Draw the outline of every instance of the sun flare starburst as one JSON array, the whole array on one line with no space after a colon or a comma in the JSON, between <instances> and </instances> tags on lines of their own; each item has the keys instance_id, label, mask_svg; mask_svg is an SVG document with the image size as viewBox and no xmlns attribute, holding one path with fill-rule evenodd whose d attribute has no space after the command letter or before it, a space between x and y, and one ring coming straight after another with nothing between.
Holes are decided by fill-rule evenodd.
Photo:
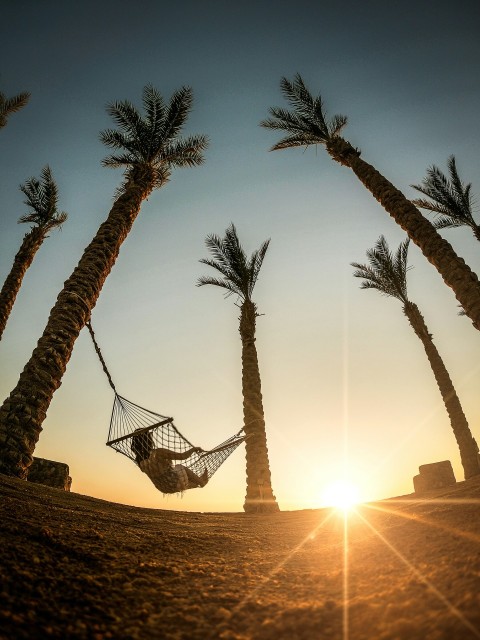
<instances>
[{"instance_id":1,"label":"sun flare starburst","mask_svg":"<svg viewBox=\"0 0 480 640\"><path fill-rule=\"evenodd\" d=\"M323 492L322 501L326 507L333 507L345 511L352 509L360 501L359 490L354 484L347 481L336 481L325 488Z\"/></svg>"}]
</instances>

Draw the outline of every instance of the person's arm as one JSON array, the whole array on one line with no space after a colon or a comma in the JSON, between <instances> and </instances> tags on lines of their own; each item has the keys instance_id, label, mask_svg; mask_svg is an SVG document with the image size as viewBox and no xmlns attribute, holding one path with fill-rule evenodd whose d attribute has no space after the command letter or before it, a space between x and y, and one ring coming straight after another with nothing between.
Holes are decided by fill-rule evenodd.
<instances>
[{"instance_id":1,"label":"person's arm","mask_svg":"<svg viewBox=\"0 0 480 640\"><path fill-rule=\"evenodd\" d=\"M158 456L171 460L177 459L177 454L174 452L168 449L162 448L157 448L153 450L156 457L158 454Z\"/></svg>"},{"instance_id":2,"label":"person's arm","mask_svg":"<svg viewBox=\"0 0 480 640\"><path fill-rule=\"evenodd\" d=\"M193 447L188 450L184 452L177 452L164 448L155 448L155 454L165 458L169 460L185 460L189 458L192 453L199 452L203 451L203 449L199 447Z\"/></svg>"},{"instance_id":3,"label":"person's arm","mask_svg":"<svg viewBox=\"0 0 480 640\"><path fill-rule=\"evenodd\" d=\"M179 453L168 452L172 454L172 458L170 459L181 460L185 460L189 458L192 453L198 452L202 452L204 450L200 447L193 447L182 453L178 452Z\"/></svg>"}]
</instances>

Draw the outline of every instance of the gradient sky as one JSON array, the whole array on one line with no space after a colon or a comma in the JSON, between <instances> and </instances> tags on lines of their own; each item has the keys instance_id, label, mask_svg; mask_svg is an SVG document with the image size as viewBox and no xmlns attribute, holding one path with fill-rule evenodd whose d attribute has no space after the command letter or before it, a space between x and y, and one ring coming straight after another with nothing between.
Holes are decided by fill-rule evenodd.
<instances>
[{"instance_id":1,"label":"gradient sky","mask_svg":"<svg viewBox=\"0 0 480 640\"><path fill-rule=\"evenodd\" d=\"M417 195L409 185L420 182L431 163L445 169L448 156L455 153L460 174L479 194L480 10L477 1L342 2L341 7L327 2L226 2L96 1L70 2L3 0L0 29L0 90L10 96L24 89L32 92L31 102L0 131L1 250L0 279L6 277L27 227L16 222L26 211L18 185L49 164L60 189L60 208L70 214L65 226L45 241L26 277L0 345L0 396L7 397L41 334L56 297L109 210L122 173L100 167L106 152L97 133L112 124L104 109L109 101L128 99L140 106L143 85L151 82L166 98L183 84L194 88L194 108L185 133L207 133L211 142L202 168L175 170L170 183L146 201L99 298L91 319L119 393L133 401L174 418L177 426L194 443L209 449L242 427L241 353L236 302L213 287L195 288L196 279L209 270L197 260L208 255L203 241L208 233L222 234L232 220L248 254L268 238L272 239L254 295L259 311L257 339L274 492L282 509L319 507L326 487L346 470L365 500L411 493L418 465L450 458L458 481L463 478L456 442L423 348L402 313L400 302L360 289L349 262L365 262L365 253L383 233L394 250L405 236L348 169L333 162L322 148L267 153L279 136L258 126L272 105L284 105L279 88L280 77L300 72L314 94L321 92L329 114L342 113L350 119L344 135L379 170L409 197ZM244 448L235 451L206 488L164 499L132 462L104 447L113 397L86 331L81 332L61 386L54 396L35 455L69 463L75 492L134 505L196 511L241 511L245 493ZM459 316L455 297L413 244L410 249L409 294L420 308L454 382L474 434L480 442L479 384L480 337L467 318ZM466 229L441 232L477 274L480 269L479 244Z\"/></svg>"}]
</instances>

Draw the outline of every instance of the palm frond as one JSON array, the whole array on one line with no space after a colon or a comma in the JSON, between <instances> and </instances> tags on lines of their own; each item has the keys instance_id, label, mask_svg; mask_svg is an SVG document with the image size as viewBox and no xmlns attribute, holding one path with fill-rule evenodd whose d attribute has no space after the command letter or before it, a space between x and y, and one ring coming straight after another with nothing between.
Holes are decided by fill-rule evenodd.
<instances>
[{"instance_id":1,"label":"palm frond","mask_svg":"<svg viewBox=\"0 0 480 640\"><path fill-rule=\"evenodd\" d=\"M304 122L300 116L285 109L280 107L270 107L269 112L272 117L265 120L260 123L262 127L278 130L284 130L286 129L294 131L303 132L304 128Z\"/></svg>"},{"instance_id":2,"label":"palm frond","mask_svg":"<svg viewBox=\"0 0 480 640\"><path fill-rule=\"evenodd\" d=\"M118 149L126 149L139 161L149 160L150 150L150 133L148 124L141 116L136 109L134 105L127 101L115 102L107 105L107 111L117 125L118 130L107 129L106 131L100 133L100 140L108 146Z\"/></svg>"},{"instance_id":3,"label":"palm frond","mask_svg":"<svg viewBox=\"0 0 480 640\"><path fill-rule=\"evenodd\" d=\"M57 213L53 219L54 226L60 226L68 219L68 215L67 213L62 211L63 212Z\"/></svg>"},{"instance_id":4,"label":"palm frond","mask_svg":"<svg viewBox=\"0 0 480 640\"><path fill-rule=\"evenodd\" d=\"M50 167L47 164L42 170L40 176L40 180L42 184L43 188L44 197L50 208L56 209L58 202L58 189L53 177Z\"/></svg>"},{"instance_id":5,"label":"palm frond","mask_svg":"<svg viewBox=\"0 0 480 640\"><path fill-rule=\"evenodd\" d=\"M329 138L329 132L314 120L298 114L290 112L280 107L273 107L268 111L272 117L264 120L259 124L265 128L286 131L292 135L284 139L295 138L303 140L303 145L326 143ZM277 143L273 148L279 148Z\"/></svg>"},{"instance_id":6,"label":"palm frond","mask_svg":"<svg viewBox=\"0 0 480 640\"><path fill-rule=\"evenodd\" d=\"M117 126L128 138L137 138L142 136L142 118L133 104L126 100L124 101L116 101L108 104L106 108L107 113L110 115Z\"/></svg>"},{"instance_id":7,"label":"palm frond","mask_svg":"<svg viewBox=\"0 0 480 640\"><path fill-rule=\"evenodd\" d=\"M438 228L456 227L466 225L475 229L476 225L473 216L474 201L471 192L471 184L464 184L458 173L454 155L448 158L449 178L439 168L433 165L427 169L427 175L420 185L411 185L414 189L426 196L431 200L419 199L411 201L418 207L442 216L442 226ZM446 223L445 217L450 217L450 223Z\"/></svg>"},{"instance_id":8,"label":"palm frond","mask_svg":"<svg viewBox=\"0 0 480 640\"><path fill-rule=\"evenodd\" d=\"M144 87L142 100L150 130L154 134L160 135L161 130L166 116L166 107L162 95L150 83Z\"/></svg>"},{"instance_id":9,"label":"palm frond","mask_svg":"<svg viewBox=\"0 0 480 640\"><path fill-rule=\"evenodd\" d=\"M224 281L229 283L237 289L235 290L241 291L241 281L238 277L237 273L227 265L208 259L202 259L198 261L206 265L211 267L216 270L224 276Z\"/></svg>"},{"instance_id":10,"label":"palm frond","mask_svg":"<svg viewBox=\"0 0 480 640\"><path fill-rule=\"evenodd\" d=\"M226 290L227 292L224 297L228 297L231 295L236 295L241 296L241 293L235 285L227 280L223 280L213 277L203 276L198 278L197 282L197 286L210 285L217 286Z\"/></svg>"},{"instance_id":11,"label":"palm frond","mask_svg":"<svg viewBox=\"0 0 480 640\"><path fill-rule=\"evenodd\" d=\"M356 270L353 275L364 280L361 284L362 289L375 288L384 295L394 297L405 303L408 301L406 279L406 274L409 269L407 263L409 239L401 243L394 255L390 251L388 244L384 236L380 236L373 248L366 251L369 264L350 263Z\"/></svg>"},{"instance_id":12,"label":"palm frond","mask_svg":"<svg viewBox=\"0 0 480 640\"><path fill-rule=\"evenodd\" d=\"M25 214L19 217L18 221L18 224L24 223L28 224L30 223L35 225L38 226L38 216L33 212L29 214Z\"/></svg>"},{"instance_id":13,"label":"palm frond","mask_svg":"<svg viewBox=\"0 0 480 640\"><path fill-rule=\"evenodd\" d=\"M31 96L30 92L22 92L8 99L4 93L0 92L0 128L6 125L8 116L13 113L17 112L27 104Z\"/></svg>"},{"instance_id":14,"label":"palm frond","mask_svg":"<svg viewBox=\"0 0 480 640\"><path fill-rule=\"evenodd\" d=\"M456 220L451 217L447 215L437 215L433 222L433 226L437 229L451 228L455 228L465 226L463 222L459 220Z\"/></svg>"},{"instance_id":15,"label":"palm frond","mask_svg":"<svg viewBox=\"0 0 480 640\"><path fill-rule=\"evenodd\" d=\"M270 148L270 151L280 150L288 148L299 147L306 147L316 145L320 143L318 139L312 136L305 133L295 134L297 135L286 136L280 140Z\"/></svg>"},{"instance_id":16,"label":"palm frond","mask_svg":"<svg viewBox=\"0 0 480 640\"><path fill-rule=\"evenodd\" d=\"M34 210L39 210L43 207L42 198L42 190L40 182L36 177L32 177L19 186L19 188L24 194L27 198L22 202Z\"/></svg>"},{"instance_id":17,"label":"palm frond","mask_svg":"<svg viewBox=\"0 0 480 640\"><path fill-rule=\"evenodd\" d=\"M0 92L0 108L2 112L6 112L10 113L17 112L27 104L31 96L30 92L22 92L10 98L7 98L6 95Z\"/></svg>"},{"instance_id":18,"label":"palm frond","mask_svg":"<svg viewBox=\"0 0 480 640\"><path fill-rule=\"evenodd\" d=\"M125 171L125 180L117 194L122 193L132 174L133 168L145 165L153 169L153 187L158 188L167 182L173 167L194 167L202 163L204 159L203 153L209 144L206 136L192 135L185 138L178 137L191 109L193 99L191 89L185 86L174 92L167 107L161 95L150 83L143 89L142 102L145 114L144 118L131 103L127 101L110 103L107 108L118 129L107 129L100 133L100 140L107 146L119 152L107 156L102 162L103 166L115 168L123 167Z\"/></svg>"},{"instance_id":19,"label":"palm frond","mask_svg":"<svg viewBox=\"0 0 480 640\"><path fill-rule=\"evenodd\" d=\"M309 117L318 105L306 86L301 76L298 72L294 77L293 81L288 80L285 76L281 78L280 85L281 91L284 97L301 116L305 117ZM320 113L324 123L323 112ZM322 106L320 98L320 107Z\"/></svg>"},{"instance_id":20,"label":"palm frond","mask_svg":"<svg viewBox=\"0 0 480 640\"><path fill-rule=\"evenodd\" d=\"M251 286L247 256L239 240L235 225L232 222L228 228L227 228L223 242L226 256L229 264L236 277L241 284L244 299L249 299L254 286Z\"/></svg>"},{"instance_id":21,"label":"palm frond","mask_svg":"<svg viewBox=\"0 0 480 640\"><path fill-rule=\"evenodd\" d=\"M115 129L106 129L99 134L100 141L107 146L116 149L122 149L129 148L129 151L131 151L133 146L132 139L128 138L126 134L122 132Z\"/></svg>"},{"instance_id":22,"label":"palm frond","mask_svg":"<svg viewBox=\"0 0 480 640\"><path fill-rule=\"evenodd\" d=\"M454 192L461 193L464 186L460 178L457 170L455 156L452 154L447 160L447 165L449 172L450 176L450 180L454 188Z\"/></svg>"},{"instance_id":23,"label":"palm frond","mask_svg":"<svg viewBox=\"0 0 480 640\"><path fill-rule=\"evenodd\" d=\"M406 277L407 271L412 268L408 265L408 251L410 242L410 238L406 238L399 246L393 258L394 271L399 277L398 279L403 283L403 287L405 296L406 296Z\"/></svg>"},{"instance_id":24,"label":"palm frond","mask_svg":"<svg viewBox=\"0 0 480 640\"><path fill-rule=\"evenodd\" d=\"M58 188L54 180L50 167L48 165L43 168L39 179L33 177L28 180L19 187L26 197L25 204L33 210L31 212L20 217L18 223L31 223L43 228L48 229L58 226L64 223L67 218L67 213L58 211Z\"/></svg>"},{"instance_id":25,"label":"palm frond","mask_svg":"<svg viewBox=\"0 0 480 640\"><path fill-rule=\"evenodd\" d=\"M425 210L434 212L436 214L449 215L450 208L448 206L421 198L411 200L416 207L421 208ZM420 191L422 190L418 186L410 185Z\"/></svg>"},{"instance_id":26,"label":"palm frond","mask_svg":"<svg viewBox=\"0 0 480 640\"><path fill-rule=\"evenodd\" d=\"M300 74L296 74L292 82L283 76L280 84L283 95L292 108L291 112L279 107L272 107L269 111L270 117L260 123L265 128L285 131L290 134L274 145L271 150L276 150L298 146L307 146L320 143L325 144L333 138L338 136L348 119L344 116L335 115L332 119L328 120L321 96L313 97L304 82Z\"/></svg>"},{"instance_id":27,"label":"palm frond","mask_svg":"<svg viewBox=\"0 0 480 640\"><path fill-rule=\"evenodd\" d=\"M181 132L193 105L193 93L191 88L185 86L174 92L171 98L163 125L162 130L162 136L166 142L178 136Z\"/></svg>"},{"instance_id":28,"label":"palm frond","mask_svg":"<svg viewBox=\"0 0 480 640\"><path fill-rule=\"evenodd\" d=\"M353 274L354 277L361 278L365 279L360 286L362 289L371 288L375 288L385 295L384 287L385 283L379 276L377 272L367 265L363 265L359 263L354 262L350 263L356 270Z\"/></svg>"},{"instance_id":29,"label":"palm frond","mask_svg":"<svg viewBox=\"0 0 480 640\"><path fill-rule=\"evenodd\" d=\"M136 144L139 156L148 161L154 161L159 149L162 144L162 129L165 118L166 110L162 95L150 84L144 87L142 97L142 101L146 117L141 119L141 135L137 139Z\"/></svg>"},{"instance_id":30,"label":"palm frond","mask_svg":"<svg viewBox=\"0 0 480 640\"><path fill-rule=\"evenodd\" d=\"M208 146L209 141L207 137L202 135L196 135L182 139L178 139L166 144L158 155L158 162L165 162L172 167L192 167L201 165L204 161L204 157L203 153Z\"/></svg>"},{"instance_id":31,"label":"palm frond","mask_svg":"<svg viewBox=\"0 0 480 640\"><path fill-rule=\"evenodd\" d=\"M232 222L227 229L223 238L215 234L208 235L205 242L213 258L202 258L200 262L215 269L222 274L223 279L204 277L199 279L198 286L205 284L213 284L220 286L237 295L244 300L250 300L266 252L270 241L264 242L260 248L252 253L248 261L245 252L240 243L235 226Z\"/></svg>"},{"instance_id":32,"label":"palm frond","mask_svg":"<svg viewBox=\"0 0 480 640\"><path fill-rule=\"evenodd\" d=\"M249 292L250 296L251 296L264 260L267 251L270 243L270 238L263 243L259 249L253 252L248 264L249 278Z\"/></svg>"},{"instance_id":33,"label":"palm frond","mask_svg":"<svg viewBox=\"0 0 480 640\"><path fill-rule=\"evenodd\" d=\"M125 153L126 154L110 155L105 157L102 161L102 166L112 168L130 167L136 163L137 161L136 157L131 154Z\"/></svg>"},{"instance_id":34,"label":"palm frond","mask_svg":"<svg viewBox=\"0 0 480 640\"><path fill-rule=\"evenodd\" d=\"M232 238L231 227L229 227L226 232L225 238L221 238L215 234L210 234L205 241L206 245L213 257L212 259L201 259L200 262L212 267L218 271L237 288L239 293L242 291L242 283L244 280L244 270L243 266L245 259L244 255L238 255L238 241L235 243L235 238Z\"/></svg>"},{"instance_id":35,"label":"palm frond","mask_svg":"<svg viewBox=\"0 0 480 640\"><path fill-rule=\"evenodd\" d=\"M227 261L223 249L223 240L218 235L214 234L210 234L205 238L205 243L210 252L213 256L214 260L221 264L227 265ZM200 260L204 261L205 259Z\"/></svg>"},{"instance_id":36,"label":"palm frond","mask_svg":"<svg viewBox=\"0 0 480 640\"><path fill-rule=\"evenodd\" d=\"M329 124L329 129L330 137L336 137L340 134L341 130L345 127L349 119L345 116L337 114L332 119Z\"/></svg>"}]
</instances>

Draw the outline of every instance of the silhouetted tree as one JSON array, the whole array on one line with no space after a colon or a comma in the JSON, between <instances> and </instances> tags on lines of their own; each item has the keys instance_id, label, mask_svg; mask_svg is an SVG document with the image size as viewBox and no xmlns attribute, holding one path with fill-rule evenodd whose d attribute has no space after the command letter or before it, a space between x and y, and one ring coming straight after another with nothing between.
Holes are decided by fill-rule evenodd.
<instances>
[{"instance_id":1,"label":"silhouetted tree","mask_svg":"<svg viewBox=\"0 0 480 640\"><path fill-rule=\"evenodd\" d=\"M50 169L47 165L42 171L40 180L32 177L19 187L26 197L25 204L33 210L29 213L20 217L18 223L33 224L32 228L24 237L20 248L15 257L11 271L7 277L0 293L0 340L3 334L5 327L23 280L24 275L31 264L37 252L50 230L56 227L60 227L67 219L67 213L58 211L58 190Z\"/></svg>"},{"instance_id":2,"label":"silhouetted tree","mask_svg":"<svg viewBox=\"0 0 480 640\"><path fill-rule=\"evenodd\" d=\"M406 276L407 270L407 259L409 240L402 242L394 256L391 252L385 239L382 235L373 249L367 250L368 264L351 263L356 269L353 275L363 279L361 288L377 290L384 295L396 298L403 304L403 311L423 345L447 410L451 424L460 452L465 478L480 474L478 450L478 445L473 437L450 376L428 330L423 317L416 304L408 300Z\"/></svg>"},{"instance_id":3,"label":"silhouetted tree","mask_svg":"<svg viewBox=\"0 0 480 640\"><path fill-rule=\"evenodd\" d=\"M440 236L434 227L409 200L372 166L360 158L361 152L339 135L347 121L346 117L337 115L328 121L321 96L313 97L305 85L301 76L297 74L292 82L285 78L281 79L281 90L292 108L291 112L278 106L270 109L271 118L264 120L261 124L266 128L288 132L288 135L273 146L272 151L293 147L323 144L331 157L340 164L351 168L357 177L408 235L439 272L447 285L452 288L458 301L477 329L480 330L480 284L477 276L454 251L448 242Z\"/></svg>"},{"instance_id":4,"label":"silhouetted tree","mask_svg":"<svg viewBox=\"0 0 480 640\"><path fill-rule=\"evenodd\" d=\"M221 278L206 276L199 278L197 285L214 285L226 290L228 296L234 294L240 302L240 324L239 328L242 344L242 380L244 427L246 436L246 457L247 489L244 510L248 512L270 512L279 510L275 497L272 491L260 377L257 352L255 344L256 320L258 316L256 304L252 300L252 295L270 240L263 243L248 259L239 241L233 222L227 229L223 239L213 234L206 237L206 244L212 256L212 259L203 259L199 261L213 268L221 274Z\"/></svg>"},{"instance_id":5,"label":"silhouetted tree","mask_svg":"<svg viewBox=\"0 0 480 640\"><path fill-rule=\"evenodd\" d=\"M106 220L101 226L60 293L52 310L45 330L21 375L17 385L0 409L0 472L24 478L31 463L34 449L55 390L59 387L78 335L89 318L105 281L115 263L121 246L130 231L144 201L154 189L162 187L168 180L173 167L192 167L202 163L207 141L205 136L179 137L192 106L192 93L190 88L183 87L172 95L169 103L165 104L161 95L150 85L143 90L144 117L129 101L111 103L107 108L118 128L104 131L101 135L101 140L116 151L102 162L106 167L124 167L124 182Z\"/></svg>"}]
</instances>

